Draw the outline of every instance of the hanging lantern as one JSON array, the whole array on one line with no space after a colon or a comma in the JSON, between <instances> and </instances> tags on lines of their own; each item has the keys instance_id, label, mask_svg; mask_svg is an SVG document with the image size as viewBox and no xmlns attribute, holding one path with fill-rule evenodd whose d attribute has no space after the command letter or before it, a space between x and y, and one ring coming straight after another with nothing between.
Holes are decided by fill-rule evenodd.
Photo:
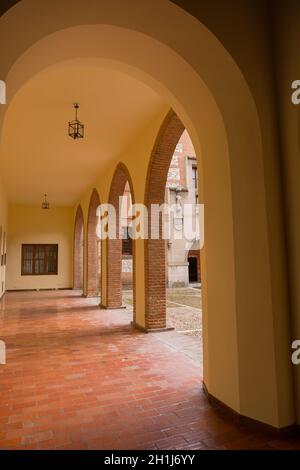
<instances>
[{"instance_id":1,"label":"hanging lantern","mask_svg":"<svg viewBox=\"0 0 300 470\"><path fill-rule=\"evenodd\" d=\"M68 131L68 135L74 139L83 138L84 136L84 124L79 121L78 118L77 114L78 114L79 105L78 103L74 103L75 113L75 118L74 120L69 122Z\"/></svg>"},{"instance_id":2,"label":"hanging lantern","mask_svg":"<svg viewBox=\"0 0 300 470\"><path fill-rule=\"evenodd\" d=\"M47 196L45 193L44 197L44 201L42 203L42 209L48 209L50 208L50 204L49 203L47 200Z\"/></svg>"}]
</instances>

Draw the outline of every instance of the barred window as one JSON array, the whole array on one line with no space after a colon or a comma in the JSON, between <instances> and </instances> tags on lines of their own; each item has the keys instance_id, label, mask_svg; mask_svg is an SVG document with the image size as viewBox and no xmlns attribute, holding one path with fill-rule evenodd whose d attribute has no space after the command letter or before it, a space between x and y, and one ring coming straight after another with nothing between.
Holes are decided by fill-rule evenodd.
<instances>
[{"instance_id":1,"label":"barred window","mask_svg":"<svg viewBox=\"0 0 300 470\"><path fill-rule=\"evenodd\" d=\"M22 260L21 275L56 275L58 271L58 244L22 244Z\"/></svg>"}]
</instances>

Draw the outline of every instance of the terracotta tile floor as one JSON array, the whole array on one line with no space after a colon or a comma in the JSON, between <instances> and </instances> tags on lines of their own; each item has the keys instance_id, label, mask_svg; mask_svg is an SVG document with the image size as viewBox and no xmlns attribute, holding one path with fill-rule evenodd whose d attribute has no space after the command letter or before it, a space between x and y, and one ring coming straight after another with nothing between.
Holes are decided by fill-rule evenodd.
<instances>
[{"instance_id":1,"label":"terracotta tile floor","mask_svg":"<svg viewBox=\"0 0 300 470\"><path fill-rule=\"evenodd\" d=\"M0 338L7 344L7 364L0 367L0 449L197 449L218 448L243 449L300 448L300 439L283 440L261 433L255 433L248 428L234 423L208 405L201 389L200 365L178 349L173 348L154 334L145 334L134 330L128 325L129 315L121 311L104 311L97 308L97 299L84 299L71 291L47 292L8 293L1 304L0 317Z\"/></svg>"}]
</instances>

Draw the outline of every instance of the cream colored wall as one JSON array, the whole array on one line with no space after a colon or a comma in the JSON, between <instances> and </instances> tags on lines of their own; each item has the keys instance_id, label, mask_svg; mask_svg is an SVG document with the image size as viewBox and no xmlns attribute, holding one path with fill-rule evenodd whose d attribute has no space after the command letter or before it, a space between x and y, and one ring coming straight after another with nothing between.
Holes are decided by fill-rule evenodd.
<instances>
[{"instance_id":1,"label":"cream colored wall","mask_svg":"<svg viewBox=\"0 0 300 470\"><path fill-rule=\"evenodd\" d=\"M0 260L3 253L3 243L4 233L7 241L7 202L5 190L2 182L0 177L0 244ZM6 275L6 267L0 265L0 297L1 299L5 291Z\"/></svg>"},{"instance_id":2,"label":"cream colored wall","mask_svg":"<svg viewBox=\"0 0 300 470\"><path fill-rule=\"evenodd\" d=\"M50 210L43 210L38 206L28 206L16 205L9 206L8 217L9 230L8 234L7 259L7 290L24 289L63 288L70 288L72 285L72 254L73 232L73 209L68 207L62 207L50 208ZM21 276L21 247L22 243L37 244L41 243L58 244L58 275L31 276Z\"/></svg>"}]
</instances>

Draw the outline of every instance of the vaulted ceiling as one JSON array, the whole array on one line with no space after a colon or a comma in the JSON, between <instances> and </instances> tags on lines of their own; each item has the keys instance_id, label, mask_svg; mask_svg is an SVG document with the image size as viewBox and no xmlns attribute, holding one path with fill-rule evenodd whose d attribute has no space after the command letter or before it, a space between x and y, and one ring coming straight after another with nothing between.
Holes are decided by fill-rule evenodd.
<instances>
[{"instance_id":1,"label":"vaulted ceiling","mask_svg":"<svg viewBox=\"0 0 300 470\"><path fill-rule=\"evenodd\" d=\"M9 104L5 118L0 150L1 155L0 168L10 203L39 204L42 196L46 192L53 204L64 205L74 204L79 196L100 176L102 170L115 159L132 143L145 127L166 105L154 91L139 81L121 72L106 68L88 59L61 63L46 69L26 83ZM85 125L85 139L73 141L68 135L68 121L74 118L73 102L80 102L79 118Z\"/></svg>"}]
</instances>

